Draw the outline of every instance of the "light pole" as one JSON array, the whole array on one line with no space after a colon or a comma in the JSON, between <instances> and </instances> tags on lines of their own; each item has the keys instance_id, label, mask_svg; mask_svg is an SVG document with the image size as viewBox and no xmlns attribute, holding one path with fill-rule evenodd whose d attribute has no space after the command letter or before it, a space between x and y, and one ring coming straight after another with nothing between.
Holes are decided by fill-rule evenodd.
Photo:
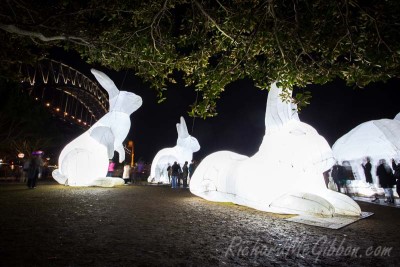
<instances>
[{"instance_id":1,"label":"light pole","mask_svg":"<svg viewBox=\"0 0 400 267\"><path fill-rule=\"evenodd\" d=\"M134 142L132 141L128 141L128 148L132 149L131 150L131 167L134 167Z\"/></svg>"}]
</instances>

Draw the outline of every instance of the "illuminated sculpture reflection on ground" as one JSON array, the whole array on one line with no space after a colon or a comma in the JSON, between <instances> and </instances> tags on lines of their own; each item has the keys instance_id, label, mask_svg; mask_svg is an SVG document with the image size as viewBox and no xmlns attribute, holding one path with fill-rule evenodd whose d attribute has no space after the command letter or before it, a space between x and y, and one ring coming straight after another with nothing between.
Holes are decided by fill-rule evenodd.
<instances>
[{"instance_id":1,"label":"illuminated sculpture reflection on ground","mask_svg":"<svg viewBox=\"0 0 400 267\"><path fill-rule=\"evenodd\" d=\"M334 162L331 148L323 137L319 135L313 127L300 121L298 116L296 107L281 100L280 95L282 90L273 84L268 96L265 120L266 132L258 152L251 158L228 151L216 152L206 157L198 166L190 182L191 193L212 201L231 202L265 211L280 213L334 216L336 214L360 216L361 210L357 203L347 196L326 188L323 176L323 172L331 168Z\"/></svg>"},{"instance_id":2,"label":"illuminated sculpture reflection on ground","mask_svg":"<svg viewBox=\"0 0 400 267\"><path fill-rule=\"evenodd\" d=\"M150 175L148 178L148 182L155 183L169 183L167 171L168 164L172 165L176 160L182 168L186 160L189 164L192 159L193 153L199 151L200 146L196 138L189 135L187 127L184 118L180 116L180 123L176 124L178 135L177 143L175 147L165 148L159 151L154 158L152 162Z\"/></svg>"},{"instance_id":3,"label":"illuminated sculpture reflection on ground","mask_svg":"<svg viewBox=\"0 0 400 267\"><path fill-rule=\"evenodd\" d=\"M124 91L119 91L112 80L105 74L99 71L92 69L91 71L103 88L108 92L110 105L109 112L94 124L91 128L68 144L62 151L59 158L59 168L52 173L54 179L61 184L66 184L72 186L102 186L107 187L125 183L122 179L106 177L109 161L114 155L114 151L118 151L120 163L125 160L125 152L122 143L125 139L130 129L131 124L130 115L142 105L142 98L133 93Z\"/></svg>"},{"instance_id":4,"label":"illuminated sculpture reflection on ground","mask_svg":"<svg viewBox=\"0 0 400 267\"><path fill-rule=\"evenodd\" d=\"M400 113L393 119L387 119L373 120L362 123L340 138L335 143L332 148L336 159L341 163L347 160L351 166L355 179L354 181L349 181L347 186L350 192L362 196L372 196L376 194L384 194L383 189L379 187L379 182L376 176L376 169L380 159L385 159L391 166L391 160L395 159L397 163L400 158ZM373 185L366 183L364 171L361 165L366 162L366 157L371 158Z\"/></svg>"}]
</instances>

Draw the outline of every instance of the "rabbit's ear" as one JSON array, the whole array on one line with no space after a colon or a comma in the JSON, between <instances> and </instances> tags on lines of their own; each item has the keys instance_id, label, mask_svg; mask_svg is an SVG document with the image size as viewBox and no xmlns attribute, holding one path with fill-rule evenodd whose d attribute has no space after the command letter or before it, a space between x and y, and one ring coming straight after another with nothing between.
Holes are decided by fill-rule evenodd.
<instances>
[{"instance_id":1,"label":"rabbit's ear","mask_svg":"<svg viewBox=\"0 0 400 267\"><path fill-rule=\"evenodd\" d=\"M266 113L265 119L266 131L272 131L275 129L279 129L292 119L299 120L297 111L297 107L291 103L286 101L283 101L281 97L282 89L277 87L275 83L271 85L271 88L268 94Z\"/></svg>"},{"instance_id":2,"label":"rabbit's ear","mask_svg":"<svg viewBox=\"0 0 400 267\"><path fill-rule=\"evenodd\" d=\"M104 73L94 69L91 69L91 71L97 80L103 88L107 91L109 95L109 99L111 99L118 95L119 93L119 91L114 82L105 74Z\"/></svg>"},{"instance_id":3,"label":"rabbit's ear","mask_svg":"<svg viewBox=\"0 0 400 267\"><path fill-rule=\"evenodd\" d=\"M189 135L185 120L184 119L181 115L180 120L180 129L181 137L184 138L188 137Z\"/></svg>"},{"instance_id":4,"label":"rabbit's ear","mask_svg":"<svg viewBox=\"0 0 400 267\"><path fill-rule=\"evenodd\" d=\"M178 139L181 135L180 130L180 125L178 122L176 125L178 135Z\"/></svg>"}]
</instances>

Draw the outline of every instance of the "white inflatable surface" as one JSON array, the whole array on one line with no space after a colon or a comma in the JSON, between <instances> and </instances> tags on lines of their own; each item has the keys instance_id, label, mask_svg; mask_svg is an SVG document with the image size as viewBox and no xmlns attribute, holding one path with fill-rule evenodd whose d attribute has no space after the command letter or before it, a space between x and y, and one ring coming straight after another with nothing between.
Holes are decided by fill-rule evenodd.
<instances>
[{"instance_id":1,"label":"white inflatable surface","mask_svg":"<svg viewBox=\"0 0 400 267\"><path fill-rule=\"evenodd\" d=\"M371 157L374 161L378 161L380 159L387 159L388 163L393 158L400 158L400 120L394 119L382 119L380 120L374 120L363 123L359 125L343 136L336 141L332 148L336 159L340 161L349 160L361 160L367 156Z\"/></svg>"},{"instance_id":2,"label":"white inflatable surface","mask_svg":"<svg viewBox=\"0 0 400 267\"><path fill-rule=\"evenodd\" d=\"M351 166L353 174L356 180L350 181L348 187L350 192L357 195L369 197L378 194L384 194L383 189L379 187L379 182L376 176L376 169L380 159L385 159L391 167L391 160L395 159L397 163L400 158L400 113L393 119L387 119L373 120L362 123L340 138L335 143L332 148L335 157L339 162L348 161ZM365 163L365 157L371 158L373 184L366 183L365 175L361 164Z\"/></svg>"},{"instance_id":3,"label":"white inflatable surface","mask_svg":"<svg viewBox=\"0 0 400 267\"><path fill-rule=\"evenodd\" d=\"M112 80L105 74L99 71L92 69L91 71L103 88L108 92L109 96L110 107L109 112L97 121L91 128L68 144L62 151L59 157L59 169L54 170L52 174L53 177L58 183L73 186L100 186L109 187L121 184L122 179L105 177L107 173L109 160L114 157L114 150L119 153L120 162L124 161L125 157L125 152L122 143L126 137L131 127L130 115L142 105L142 98L133 93L124 91L119 91Z\"/></svg>"},{"instance_id":4,"label":"white inflatable surface","mask_svg":"<svg viewBox=\"0 0 400 267\"><path fill-rule=\"evenodd\" d=\"M273 84L268 96L265 120L266 132L258 152L251 158L228 151L217 152L208 156L199 164L191 179L190 189L192 193L211 201L227 201L265 211L292 214L309 214L323 216L333 216L336 214L360 216L361 210L357 203L345 195L327 189L323 177L323 172L331 168L334 163L332 151L325 139L317 133L315 129L299 120L296 107L289 103L283 102L280 97L282 90Z\"/></svg>"},{"instance_id":5,"label":"white inflatable surface","mask_svg":"<svg viewBox=\"0 0 400 267\"><path fill-rule=\"evenodd\" d=\"M175 160L182 168L186 160L189 164L192 161L193 153L200 150L200 146L196 138L189 135L187 127L184 118L180 116L180 123L177 123L176 126L178 134L178 137L176 146L169 148L165 148L159 151L154 158L152 162L150 175L148 178L148 182L153 183L169 183L169 180L167 170L168 165L172 166Z\"/></svg>"}]
</instances>

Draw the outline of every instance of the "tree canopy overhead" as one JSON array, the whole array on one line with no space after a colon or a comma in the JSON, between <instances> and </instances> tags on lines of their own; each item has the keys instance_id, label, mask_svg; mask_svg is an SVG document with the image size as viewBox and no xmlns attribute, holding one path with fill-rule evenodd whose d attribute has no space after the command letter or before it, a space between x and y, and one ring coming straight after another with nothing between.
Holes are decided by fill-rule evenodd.
<instances>
[{"instance_id":1,"label":"tree canopy overhead","mask_svg":"<svg viewBox=\"0 0 400 267\"><path fill-rule=\"evenodd\" d=\"M257 87L265 90L274 80L289 88L295 86L304 87L307 83L323 84L336 78L345 79L349 85L362 87L372 82L381 81L400 76L400 5L397 0L265 0L215 0L211 1L191 0L159 0L149 1L109 0L55 0L39 1L5 0L0 5L0 35L2 39L0 55L2 70L10 69L10 65L43 57L50 47L58 46L78 51L85 60L91 63L96 62L115 70L131 69L158 91L160 101L165 99L164 94L168 83L175 83L177 76L182 77L186 85L199 92L199 97L192 107L190 115L204 117L216 115L216 102L227 84L242 78L251 78ZM292 100L301 106L307 103L309 95L300 93Z\"/></svg>"}]
</instances>

